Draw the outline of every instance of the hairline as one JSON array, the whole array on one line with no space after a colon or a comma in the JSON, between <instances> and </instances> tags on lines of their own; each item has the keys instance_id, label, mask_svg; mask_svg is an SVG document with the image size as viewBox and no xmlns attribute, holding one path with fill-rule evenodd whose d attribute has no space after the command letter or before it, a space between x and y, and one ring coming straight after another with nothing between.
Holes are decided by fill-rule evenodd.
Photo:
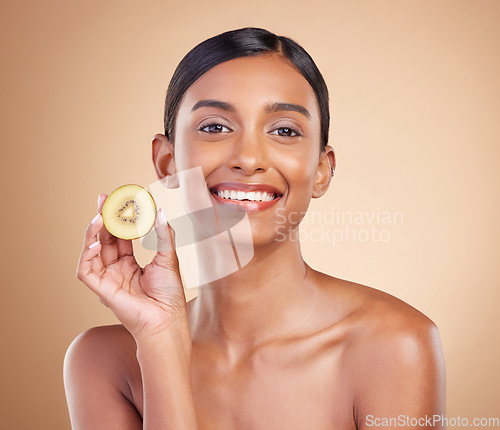
<instances>
[{"instance_id":1,"label":"hairline","mask_svg":"<svg viewBox=\"0 0 500 430\"><path fill-rule=\"evenodd\" d=\"M278 36L279 40L279 46L277 50L262 50L252 53L248 53L247 55L243 55L225 60L213 66L205 71L192 82L182 95L181 99L179 100L178 107L180 107L189 89L207 73L221 64L227 63L227 62L241 58L264 56L276 56L282 59L299 73L306 81L313 91L315 97L316 107L318 110L320 121L320 153L324 152L327 142L323 145L321 133L322 126L321 121L321 109L318 95L311 84L304 75L293 62L292 60L285 55L283 48L283 43L280 36ZM169 137L169 141L173 144L175 143L175 135L177 128L176 128L179 110L178 108L172 128L172 136ZM165 135L167 135L167 131L165 128Z\"/></svg>"}]
</instances>

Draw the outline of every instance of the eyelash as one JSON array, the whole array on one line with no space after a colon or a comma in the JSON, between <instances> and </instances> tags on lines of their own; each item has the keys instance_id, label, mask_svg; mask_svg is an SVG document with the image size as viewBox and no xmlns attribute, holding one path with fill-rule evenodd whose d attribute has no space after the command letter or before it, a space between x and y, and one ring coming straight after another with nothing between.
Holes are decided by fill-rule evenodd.
<instances>
[{"instance_id":1,"label":"eyelash","mask_svg":"<svg viewBox=\"0 0 500 430\"><path fill-rule=\"evenodd\" d=\"M220 132L212 132L203 130L209 127L217 127L217 126L226 128L230 131L229 127L226 126L222 124L216 122L214 123L205 124L201 126L200 125L199 131L201 131L207 133L222 133Z\"/></svg>"},{"instance_id":2,"label":"eyelash","mask_svg":"<svg viewBox=\"0 0 500 430\"><path fill-rule=\"evenodd\" d=\"M269 133L271 134L286 138L300 137L303 135L296 128L288 126L282 126L272 130L272 132L283 129L287 129L293 133L295 134L292 136L280 136L279 134ZM214 123L205 124L201 126L200 125L199 131L207 133L215 133L213 134L222 133L227 133L227 130L226 132L220 131L214 131L212 132L204 130L205 129L209 127L222 127L231 130L226 126L222 124L216 122Z\"/></svg>"},{"instance_id":3,"label":"eyelash","mask_svg":"<svg viewBox=\"0 0 500 430\"><path fill-rule=\"evenodd\" d=\"M283 127L279 127L273 130L273 132L279 130L283 129L287 129L293 133L295 133L295 135L291 136L281 136L278 134L271 133L274 135L276 135L280 137L288 138L301 137L302 135L296 128L288 126L281 126Z\"/></svg>"}]
</instances>

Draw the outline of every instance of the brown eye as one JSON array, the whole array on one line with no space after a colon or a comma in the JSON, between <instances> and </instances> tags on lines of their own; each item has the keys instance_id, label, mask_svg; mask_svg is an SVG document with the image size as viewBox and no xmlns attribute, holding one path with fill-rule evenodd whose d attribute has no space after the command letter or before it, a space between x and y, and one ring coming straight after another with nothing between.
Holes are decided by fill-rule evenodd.
<instances>
[{"instance_id":1,"label":"brown eye","mask_svg":"<svg viewBox=\"0 0 500 430\"><path fill-rule=\"evenodd\" d=\"M204 132L211 133L225 133L230 131L229 128L217 123L212 123L214 124L210 124L202 126L201 126L199 130Z\"/></svg>"},{"instance_id":2,"label":"brown eye","mask_svg":"<svg viewBox=\"0 0 500 430\"><path fill-rule=\"evenodd\" d=\"M299 132L293 128L289 127L279 127L271 132L270 134L279 135L277 136L286 137L292 137L301 136Z\"/></svg>"},{"instance_id":3,"label":"brown eye","mask_svg":"<svg viewBox=\"0 0 500 430\"><path fill-rule=\"evenodd\" d=\"M291 137L293 134L294 136L294 131L291 129L287 127L283 127L283 128L278 129L278 134L282 136Z\"/></svg>"}]
</instances>

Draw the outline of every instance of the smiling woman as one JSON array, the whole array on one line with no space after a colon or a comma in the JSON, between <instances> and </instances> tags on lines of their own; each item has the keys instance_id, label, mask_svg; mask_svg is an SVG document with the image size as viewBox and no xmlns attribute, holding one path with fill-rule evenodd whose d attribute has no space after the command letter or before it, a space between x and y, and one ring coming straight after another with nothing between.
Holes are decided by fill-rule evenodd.
<instances>
[{"instance_id":1,"label":"smiling woman","mask_svg":"<svg viewBox=\"0 0 500 430\"><path fill-rule=\"evenodd\" d=\"M328 90L312 58L295 42L262 29L246 28L221 34L198 45L181 61L169 85L165 109L165 132L153 138L153 162L158 178L163 179L194 168L201 168L210 200L216 211L240 211L248 215L254 256L249 263L228 275L203 284L196 299L186 302L175 249L174 233L160 212L155 225L159 249L152 262L142 269L135 260L131 242L113 237L104 227L99 213L88 227L77 275L117 316L122 325L91 328L76 338L68 350L65 361L65 385L72 424L74 429L313 429L317 430L378 428L365 417L423 417L444 414L444 367L438 331L432 321L407 304L383 292L317 272L303 262L298 237L300 219L292 214L305 214L312 198L320 198L328 189L335 166L334 150L328 144ZM208 266L225 264L221 255L201 253ZM98 209L100 213L106 195L100 195ZM186 202L197 200L197 196L186 193Z\"/></svg>"}]
</instances>

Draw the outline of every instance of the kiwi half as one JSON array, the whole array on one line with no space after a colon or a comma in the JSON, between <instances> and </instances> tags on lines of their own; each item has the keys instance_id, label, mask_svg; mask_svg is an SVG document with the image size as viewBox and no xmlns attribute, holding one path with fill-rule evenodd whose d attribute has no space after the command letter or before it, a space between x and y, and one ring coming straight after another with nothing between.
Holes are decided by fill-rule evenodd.
<instances>
[{"instance_id":1,"label":"kiwi half","mask_svg":"<svg viewBox=\"0 0 500 430\"><path fill-rule=\"evenodd\" d=\"M138 185L132 184L128 184L120 187L113 191L106 199L102 209L102 214L104 225L111 234L119 238L130 240L139 238L146 235L150 231L154 224L156 216L156 205L152 196L146 189Z\"/></svg>"}]
</instances>

